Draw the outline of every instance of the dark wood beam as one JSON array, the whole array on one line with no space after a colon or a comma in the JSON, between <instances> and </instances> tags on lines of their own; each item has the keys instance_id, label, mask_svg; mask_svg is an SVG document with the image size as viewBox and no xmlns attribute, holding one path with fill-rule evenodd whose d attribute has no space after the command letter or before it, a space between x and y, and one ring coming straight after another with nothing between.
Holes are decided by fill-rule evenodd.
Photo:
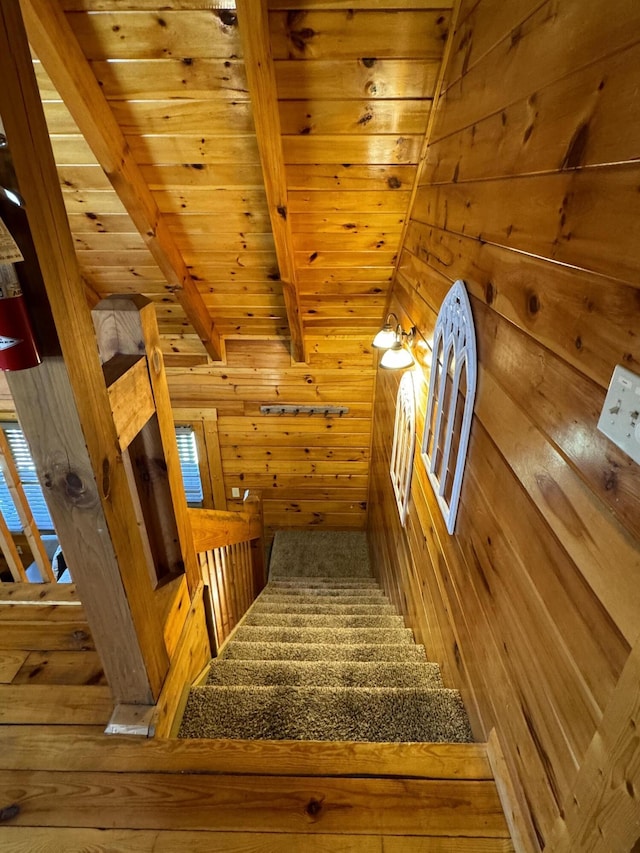
<instances>
[{"instance_id":1,"label":"dark wood beam","mask_svg":"<svg viewBox=\"0 0 640 853\"><path fill-rule=\"evenodd\" d=\"M175 294L187 317L212 359L221 360L221 343L219 334L199 291L189 272L179 249L130 150L123 134L71 28L59 4L43 0L21 0L30 43L134 223L167 281L175 290Z\"/></svg>"},{"instance_id":2,"label":"dark wood beam","mask_svg":"<svg viewBox=\"0 0 640 853\"><path fill-rule=\"evenodd\" d=\"M290 222L288 218L288 200L286 176L282 146L275 71L271 55L267 5L266 0L237 0L236 4L239 28L242 40L247 79L251 100L268 206L291 336L291 353L295 361L306 361L303 325L300 310L296 271Z\"/></svg>"}]
</instances>

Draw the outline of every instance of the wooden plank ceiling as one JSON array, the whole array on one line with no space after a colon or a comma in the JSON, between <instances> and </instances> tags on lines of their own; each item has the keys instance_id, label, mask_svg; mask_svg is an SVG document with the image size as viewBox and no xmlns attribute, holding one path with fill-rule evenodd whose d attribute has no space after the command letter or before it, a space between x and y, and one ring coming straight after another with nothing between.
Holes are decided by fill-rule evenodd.
<instances>
[{"instance_id":1,"label":"wooden plank ceiling","mask_svg":"<svg viewBox=\"0 0 640 853\"><path fill-rule=\"evenodd\" d=\"M230 339L291 338L294 359L304 358L306 336L351 336L369 341L382 318L409 205L448 27L452 0L321 0L246 2L191 0L120 2L112 0L22 0L41 92L82 275L95 298L118 292L141 292L155 302L168 363L186 366L214 360Z\"/></svg>"}]
</instances>

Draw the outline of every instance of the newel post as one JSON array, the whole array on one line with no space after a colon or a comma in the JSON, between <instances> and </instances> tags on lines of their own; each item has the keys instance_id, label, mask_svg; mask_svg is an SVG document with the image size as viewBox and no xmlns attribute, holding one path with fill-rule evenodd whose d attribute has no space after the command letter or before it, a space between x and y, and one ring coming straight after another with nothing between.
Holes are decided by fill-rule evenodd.
<instances>
[{"instance_id":1,"label":"newel post","mask_svg":"<svg viewBox=\"0 0 640 853\"><path fill-rule=\"evenodd\" d=\"M122 412L123 424L117 424L119 441L142 532L147 539L152 563L152 583L154 587L185 572L191 596L195 594L200 578L181 471L172 412L154 305L143 295L113 295L99 302L91 311L105 376L110 380L111 404L115 420ZM139 375L133 374L137 358L141 360Z\"/></svg>"}]
</instances>

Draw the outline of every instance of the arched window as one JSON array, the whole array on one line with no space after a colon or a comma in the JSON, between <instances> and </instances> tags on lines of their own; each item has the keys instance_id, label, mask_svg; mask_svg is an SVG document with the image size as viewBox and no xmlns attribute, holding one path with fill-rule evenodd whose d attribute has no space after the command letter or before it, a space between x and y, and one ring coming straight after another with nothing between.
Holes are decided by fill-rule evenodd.
<instances>
[{"instance_id":1,"label":"arched window","mask_svg":"<svg viewBox=\"0 0 640 853\"><path fill-rule=\"evenodd\" d=\"M476 385L477 369L476 343L472 313L464 282L458 279L447 295L438 314L434 338L432 364L422 446L422 456L449 533L454 532L471 424Z\"/></svg>"},{"instance_id":2,"label":"arched window","mask_svg":"<svg viewBox=\"0 0 640 853\"><path fill-rule=\"evenodd\" d=\"M415 444L415 397L411 373L404 373L398 390L393 442L391 458L390 471L393 488L397 503L401 524L404 525L408 509Z\"/></svg>"}]
</instances>

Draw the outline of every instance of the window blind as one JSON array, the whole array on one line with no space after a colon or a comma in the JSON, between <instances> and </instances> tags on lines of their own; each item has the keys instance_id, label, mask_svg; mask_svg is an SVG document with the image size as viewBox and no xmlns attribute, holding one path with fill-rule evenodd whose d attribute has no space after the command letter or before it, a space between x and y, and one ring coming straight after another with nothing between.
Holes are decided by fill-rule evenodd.
<instances>
[{"instance_id":1,"label":"window blind","mask_svg":"<svg viewBox=\"0 0 640 853\"><path fill-rule=\"evenodd\" d=\"M192 428L187 426L176 426L176 437L187 503L191 506L202 506L203 495L198 458L197 446L195 434Z\"/></svg>"},{"instance_id":2,"label":"window blind","mask_svg":"<svg viewBox=\"0 0 640 853\"><path fill-rule=\"evenodd\" d=\"M4 429L24 491L31 509L37 528L42 532L55 531L36 472L35 466L27 443L21 428L12 424L4 424ZM192 428L187 426L178 426L176 430L176 439L187 503L191 506L202 506L203 496L195 434ZM22 525L4 476L0 470L0 509L10 532L22 532Z\"/></svg>"},{"instance_id":3,"label":"window blind","mask_svg":"<svg viewBox=\"0 0 640 853\"><path fill-rule=\"evenodd\" d=\"M10 424L2 426L12 453L15 465L35 522L40 531L53 531L54 527L44 497L43 492L37 477L34 463L28 445L21 429L17 426ZM10 494L4 475L0 471L0 509L11 532L20 532L22 527L18 514Z\"/></svg>"}]
</instances>

